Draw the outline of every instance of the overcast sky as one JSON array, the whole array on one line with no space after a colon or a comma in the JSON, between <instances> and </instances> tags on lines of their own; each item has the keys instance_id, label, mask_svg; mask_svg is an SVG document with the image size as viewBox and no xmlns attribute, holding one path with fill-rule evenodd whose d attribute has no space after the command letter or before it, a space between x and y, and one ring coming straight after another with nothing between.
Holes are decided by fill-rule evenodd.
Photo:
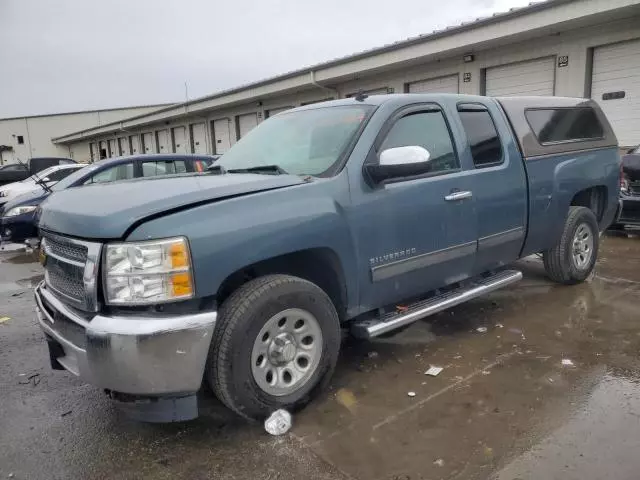
<instances>
[{"instance_id":1,"label":"overcast sky","mask_svg":"<svg viewBox=\"0 0 640 480\"><path fill-rule=\"evenodd\" d=\"M203 0L0 0L0 117L180 101L185 99L184 82L188 83L189 98L193 98L420 34L526 4L527 0Z\"/></svg>"}]
</instances>

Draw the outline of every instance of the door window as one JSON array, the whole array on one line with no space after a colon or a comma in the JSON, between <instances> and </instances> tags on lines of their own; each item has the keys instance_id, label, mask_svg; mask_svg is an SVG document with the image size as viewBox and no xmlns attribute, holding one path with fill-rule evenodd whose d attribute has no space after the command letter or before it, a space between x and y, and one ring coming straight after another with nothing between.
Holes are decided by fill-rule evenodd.
<instances>
[{"instance_id":1,"label":"door window","mask_svg":"<svg viewBox=\"0 0 640 480\"><path fill-rule=\"evenodd\" d=\"M106 183L121 180L131 179L134 178L134 171L132 162L131 163L123 164L112 167L95 174L85 182L85 184L102 183Z\"/></svg>"},{"instance_id":2,"label":"door window","mask_svg":"<svg viewBox=\"0 0 640 480\"><path fill-rule=\"evenodd\" d=\"M182 173L186 173L187 171L186 165L184 160L170 160L166 161L156 161L144 162L142 166L142 177L149 177Z\"/></svg>"},{"instance_id":3,"label":"door window","mask_svg":"<svg viewBox=\"0 0 640 480\"><path fill-rule=\"evenodd\" d=\"M503 156L501 142L492 118L488 111L482 108L475 106L471 108L467 108L460 106L458 110L470 147L473 160L475 167L478 168L500 164L503 160Z\"/></svg>"},{"instance_id":4,"label":"door window","mask_svg":"<svg viewBox=\"0 0 640 480\"><path fill-rule=\"evenodd\" d=\"M422 111L409 114L397 120L387 135L381 147L380 152L390 148L409 146L420 146L426 149L430 154L431 173L444 172L459 169L459 163L448 127L442 111Z\"/></svg>"}]
</instances>

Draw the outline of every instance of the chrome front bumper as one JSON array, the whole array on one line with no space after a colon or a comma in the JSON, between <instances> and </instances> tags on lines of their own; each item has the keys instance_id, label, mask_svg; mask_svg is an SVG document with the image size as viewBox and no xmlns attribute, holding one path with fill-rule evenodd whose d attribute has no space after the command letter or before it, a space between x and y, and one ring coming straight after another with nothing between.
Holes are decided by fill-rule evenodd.
<instances>
[{"instance_id":1,"label":"chrome front bumper","mask_svg":"<svg viewBox=\"0 0 640 480\"><path fill-rule=\"evenodd\" d=\"M190 315L170 316L131 316L107 317L99 314L86 318L60 301L41 283L35 288L36 314L41 328L50 337L49 342L57 343L55 360L67 370L86 381L99 387L126 394L149 396L163 396L195 393L200 388L217 314L215 311Z\"/></svg>"}]
</instances>

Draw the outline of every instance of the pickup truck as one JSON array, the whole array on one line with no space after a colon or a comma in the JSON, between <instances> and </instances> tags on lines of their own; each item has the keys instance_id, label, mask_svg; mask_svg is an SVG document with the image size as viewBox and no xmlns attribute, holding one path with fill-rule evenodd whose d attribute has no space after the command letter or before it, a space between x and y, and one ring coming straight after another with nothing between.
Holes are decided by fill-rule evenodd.
<instances>
[{"instance_id":1,"label":"pickup truck","mask_svg":"<svg viewBox=\"0 0 640 480\"><path fill-rule=\"evenodd\" d=\"M245 418L262 419L278 408L300 409L328 384L337 361L343 329L365 339L389 334L419 319L518 281L523 274L509 265L521 258L541 252L549 278L563 284L576 284L590 277L597 259L600 232L609 227L619 209L620 161L615 134L597 104L590 100L552 97L506 98L437 94L359 96L297 108L274 116L250 132L212 165L210 174L129 181L58 192L43 203L39 216L45 279L35 290L38 321L47 338L52 368L65 369L104 390L133 417L147 421L173 421L194 418L198 412L197 393L207 384L225 405Z\"/></svg>"},{"instance_id":2,"label":"pickup truck","mask_svg":"<svg viewBox=\"0 0 640 480\"><path fill-rule=\"evenodd\" d=\"M21 163L5 165L0 167L0 186L24 180L37 173L51 166L66 164L72 164L76 163L74 160L66 158L50 157L34 157L29 159L26 164Z\"/></svg>"}]
</instances>

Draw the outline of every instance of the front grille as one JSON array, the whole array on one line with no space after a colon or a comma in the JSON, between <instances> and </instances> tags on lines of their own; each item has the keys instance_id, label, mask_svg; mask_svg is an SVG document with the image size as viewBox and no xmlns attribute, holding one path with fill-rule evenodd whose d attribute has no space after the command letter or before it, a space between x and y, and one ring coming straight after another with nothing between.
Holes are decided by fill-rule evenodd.
<instances>
[{"instance_id":1,"label":"front grille","mask_svg":"<svg viewBox=\"0 0 640 480\"><path fill-rule=\"evenodd\" d=\"M84 302L84 282L83 280L84 268L73 264L67 263L51 255L48 256L46 267L47 284L53 289L77 302Z\"/></svg>"},{"instance_id":2,"label":"front grille","mask_svg":"<svg viewBox=\"0 0 640 480\"><path fill-rule=\"evenodd\" d=\"M46 236L47 249L51 254L78 262L85 263L87 259L87 247L83 245L66 243L60 240L56 237Z\"/></svg>"},{"instance_id":3,"label":"front grille","mask_svg":"<svg viewBox=\"0 0 640 480\"><path fill-rule=\"evenodd\" d=\"M73 306L86 311L95 311L97 307L97 276L100 253L100 244L90 243L44 232L43 237L43 248L46 255L45 274L45 281L47 286L60 297L60 300Z\"/></svg>"},{"instance_id":4,"label":"front grille","mask_svg":"<svg viewBox=\"0 0 640 480\"><path fill-rule=\"evenodd\" d=\"M640 196L640 181L629 182L629 193L632 195L636 196Z\"/></svg>"}]
</instances>

